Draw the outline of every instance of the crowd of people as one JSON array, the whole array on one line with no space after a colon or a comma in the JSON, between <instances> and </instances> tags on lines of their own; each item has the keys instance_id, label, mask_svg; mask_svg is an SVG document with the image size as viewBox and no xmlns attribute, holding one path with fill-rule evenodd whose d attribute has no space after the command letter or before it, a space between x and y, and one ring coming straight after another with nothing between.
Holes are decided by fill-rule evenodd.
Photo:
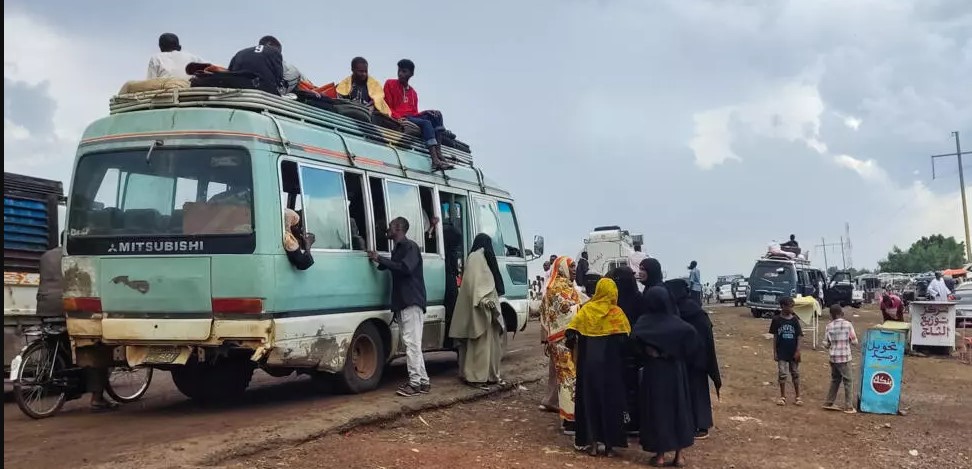
<instances>
[{"instance_id":1,"label":"crowd of people","mask_svg":"<svg viewBox=\"0 0 972 469\"><path fill-rule=\"evenodd\" d=\"M274 95L302 94L318 100L334 98L361 105L370 112L403 123L408 122L419 129L423 141L429 150L434 170L445 170L454 167L442 157L441 146L444 137L456 137L445 128L442 112L435 110L420 110L417 90L410 84L415 72L415 62L406 58L397 62L397 78L387 79L383 85L370 75L368 61L362 57L352 58L350 75L335 84L316 86L293 64L284 60L282 44L275 36L261 37L257 45L240 50L231 59L226 69L211 64L194 54L183 50L178 36L172 33L164 33L158 39L159 52L149 59L147 79L156 81L173 79L188 80L204 74L222 73L237 74L224 80L233 80L237 87L258 89ZM130 89L127 84L123 91Z\"/></svg>"},{"instance_id":2,"label":"crowd of people","mask_svg":"<svg viewBox=\"0 0 972 469\"><path fill-rule=\"evenodd\" d=\"M570 257L557 257L549 263L549 275L543 294L540 318L545 351L551 363L550 390L540 409L559 413L563 432L574 436L576 449L595 455L610 455L616 448L627 447L629 435L638 435L642 449L653 453L652 465L685 465L684 451L698 438L705 438L713 425L709 381L713 383L717 393L722 386L711 323L700 302L700 291L691 278L664 281L661 264L654 258L641 259L637 272L627 266L621 266L597 281L589 298L586 289L577 285L584 261L576 263ZM665 455L674 451L673 460L666 462ZM638 281L645 286L639 292Z\"/></svg>"}]
</instances>

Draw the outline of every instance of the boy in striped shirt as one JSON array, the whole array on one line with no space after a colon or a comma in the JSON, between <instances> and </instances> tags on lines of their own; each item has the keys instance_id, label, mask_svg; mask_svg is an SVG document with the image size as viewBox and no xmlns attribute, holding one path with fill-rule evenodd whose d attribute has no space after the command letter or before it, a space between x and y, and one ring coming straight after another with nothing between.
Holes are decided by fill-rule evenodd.
<instances>
[{"instance_id":1,"label":"boy in striped shirt","mask_svg":"<svg viewBox=\"0 0 972 469\"><path fill-rule=\"evenodd\" d=\"M838 411L843 409L834 405L839 387L843 382L844 389L845 405L844 412L850 414L857 413L852 399L853 387L851 366L852 356L852 345L858 345L858 340L852 324L844 318L843 310L839 304L830 306L830 313L832 320L827 326L823 341L824 347L829 350L831 373L831 383L824 409Z\"/></svg>"}]
</instances>

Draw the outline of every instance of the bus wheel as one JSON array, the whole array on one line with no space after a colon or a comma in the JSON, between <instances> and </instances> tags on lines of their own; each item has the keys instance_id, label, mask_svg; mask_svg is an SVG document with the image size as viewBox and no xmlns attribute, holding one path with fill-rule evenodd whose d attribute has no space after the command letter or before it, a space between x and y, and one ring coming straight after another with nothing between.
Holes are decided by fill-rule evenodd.
<instances>
[{"instance_id":1,"label":"bus wheel","mask_svg":"<svg viewBox=\"0 0 972 469\"><path fill-rule=\"evenodd\" d=\"M755 308L752 308L751 311L752 316L755 318L761 318L762 316L762 311L759 310Z\"/></svg>"},{"instance_id":2,"label":"bus wheel","mask_svg":"<svg viewBox=\"0 0 972 469\"><path fill-rule=\"evenodd\" d=\"M236 400L241 397L248 386L256 366L249 360L244 358L227 358L212 364L195 364L178 367L171 370L172 379L178 390L183 394L193 400L205 403Z\"/></svg>"},{"instance_id":3,"label":"bus wheel","mask_svg":"<svg viewBox=\"0 0 972 469\"><path fill-rule=\"evenodd\" d=\"M361 325L355 332L348 349L344 366L341 372L336 375L337 383L342 390L348 393L357 394L375 389L380 383L385 367L385 345L377 328L373 323L368 322Z\"/></svg>"}]
</instances>

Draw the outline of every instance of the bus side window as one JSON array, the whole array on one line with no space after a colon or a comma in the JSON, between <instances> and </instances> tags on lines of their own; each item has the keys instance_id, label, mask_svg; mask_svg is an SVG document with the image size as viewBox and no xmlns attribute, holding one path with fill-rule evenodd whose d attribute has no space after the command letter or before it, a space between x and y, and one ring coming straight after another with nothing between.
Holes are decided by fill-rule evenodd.
<instances>
[{"instance_id":1,"label":"bus side window","mask_svg":"<svg viewBox=\"0 0 972 469\"><path fill-rule=\"evenodd\" d=\"M305 229L303 203L297 162L285 160L280 162L281 182L281 225L283 222L283 209L291 209L297 212L300 216L301 220L298 226L301 233L306 233ZM201 197L205 198L208 194L204 193Z\"/></svg>"},{"instance_id":2,"label":"bus side window","mask_svg":"<svg viewBox=\"0 0 972 469\"><path fill-rule=\"evenodd\" d=\"M387 240L387 234L388 224L386 206L383 182L380 178L370 177L369 183L371 194L374 224L375 246L375 250L379 252L389 252L390 241Z\"/></svg>"},{"instance_id":3,"label":"bus side window","mask_svg":"<svg viewBox=\"0 0 972 469\"><path fill-rule=\"evenodd\" d=\"M419 186L422 211L429 219L429 223L425 225L426 230L424 248L424 253L435 254L439 254L438 241L438 225L442 223L441 219L435 224L436 213L432 188L429 187Z\"/></svg>"},{"instance_id":4,"label":"bus side window","mask_svg":"<svg viewBox=\"0 0 972 469\"><path fill-rule=\"evenodd\" d=\"M367 244L365 240L367 225L364 198L363 178L361 175L352 173L345 173L344 177L347 191L347 199L350 223L351 235L351 250L363 251L366 250Z\"/></svg>"}]
</instances>

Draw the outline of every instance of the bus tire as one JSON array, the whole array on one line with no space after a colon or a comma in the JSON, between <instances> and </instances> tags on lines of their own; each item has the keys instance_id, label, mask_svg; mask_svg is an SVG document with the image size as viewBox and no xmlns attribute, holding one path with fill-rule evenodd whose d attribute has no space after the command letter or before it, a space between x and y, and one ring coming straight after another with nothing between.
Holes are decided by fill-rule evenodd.
<instances>
[{"instance_id":1,"label":"bus tire","mask_svg":"<svg viewBox=\"0 0 972 469\"><path fill-rule=\"evenodd\" d=\"M758 318L757 319L762 317L762 311L758 309L755 308L751 308L751 313L754 318Z\"/></svg>"},{"instance_id":2,"label":"bus tire","mask_svg":"<svg viewBox=\"0 0 972 469\"><path fill-rule=\"evenodd\" d=\"M363 393L377 388L384 373L386 357L385 348L386 346L378 329L373 323L367 322L360 325L354 334L348 348L344 365L341 371L335 375L336 383L341 391L352 394Z\"/></svg>"}]
</instances>

